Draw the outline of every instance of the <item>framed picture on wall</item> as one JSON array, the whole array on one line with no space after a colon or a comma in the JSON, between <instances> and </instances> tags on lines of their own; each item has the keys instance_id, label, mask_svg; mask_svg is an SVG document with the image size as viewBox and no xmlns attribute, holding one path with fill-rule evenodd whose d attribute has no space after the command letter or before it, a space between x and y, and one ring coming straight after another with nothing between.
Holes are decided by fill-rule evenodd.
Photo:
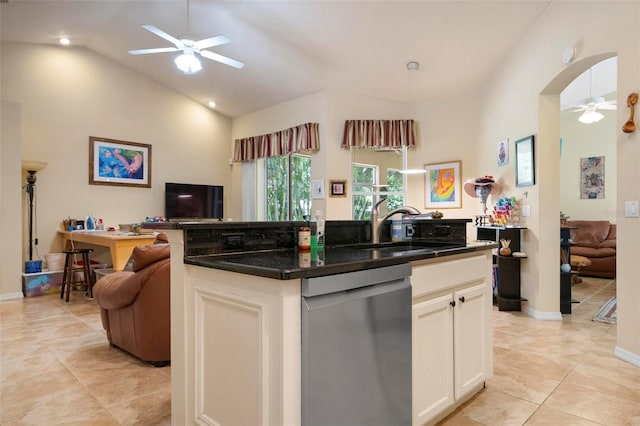
<instances>
[{"instance_id":1,"label":"framed picture on wall","mask_svg":"<svg viewBox=\"0 0 640 426\"><path fill-rule=\"evenodd\" d=\"M535 167L534 144L534 136L532 135L527 137L520 139L515 142L515 150L516 162L515 173L516 187L533 186L535 183Z\"/></svg>"},{"instance_id":2,"label":"framed picture on wall","mask_svg":"<svg viewBox=\"0 0 640 426\"><path fill-rule=\"evenodd\" d=\"M498 166L503 166L508 165L509 161L509 139L505 139L498 142L497 156L497 160Z\"/></svg>"},{"instance_id":3,"label":"framed picture on wall","mask_svg":"<svg viewBox=\"0 0 640 426\"><path fill-rule=\"evenodd\" d=\"M89 184L96 185L107 185L151 188L151 145L90 136L89 141Z\"/></svg>"},{"instance_id":4,"label":"framed picture on wall","mask_svg":"<svg viewBox=\"0 0 640 426\"><path fill-rule=\"evenodd\" d=\"M331 196L336 197L346 197L346 181L344 180L332 180L331 182L330 180L331 190Z\"/></svg>"},{"instance_id":5,"label":"framed picture on wall","mask_svg":"<svg viewBox=\"0 0 640 426\"><path fill-rule=\"evenodd\" d=\"M452 161L448 162L429 164L425 164L426 173L425 192L425 208L437 209L450 208L462 208L461 167L461 161Z\"/></svg>"}]
</instances>

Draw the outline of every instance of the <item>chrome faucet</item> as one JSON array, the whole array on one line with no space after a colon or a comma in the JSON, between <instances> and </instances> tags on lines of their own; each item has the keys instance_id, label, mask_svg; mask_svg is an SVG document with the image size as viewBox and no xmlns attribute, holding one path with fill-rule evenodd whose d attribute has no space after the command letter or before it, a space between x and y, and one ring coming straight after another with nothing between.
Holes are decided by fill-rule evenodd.
<instances>
[{"instance_id":1,"label":"chrome faucet","mask_svg":"<svg viewBox=\"0 0 640 426\"><path fill-rule=\"evenodd\" d=\"M379 213L378 208L381 203L386 200L386 197L381 199L373 206L371 214L371 228L372 232L371 239L371 243L378 244L380 239L380 231L384 222L390 217L395 214L399 213L403 213L407 214L418 215L422 213L419 210L413 207L409 206L402 206L386 213L383 217L379 217Z\"/></svg>"}]
</instances>

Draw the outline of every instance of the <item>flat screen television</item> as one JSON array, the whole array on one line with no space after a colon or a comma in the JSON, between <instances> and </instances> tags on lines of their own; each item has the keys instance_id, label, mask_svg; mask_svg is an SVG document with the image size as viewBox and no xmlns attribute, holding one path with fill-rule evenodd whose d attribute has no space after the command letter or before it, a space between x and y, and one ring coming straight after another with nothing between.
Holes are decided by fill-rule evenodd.
<instances>
[{"instance_id":1,"label":"flat screen television","mask_svg":"<svg viewBox=\"0 0 640 426\"><path fill-rule=\"evenodd\" d=\"M165 183L165 219L223 219L223 186L216 185L183 184L179 183Z\"/></svg>"}]
</instances>

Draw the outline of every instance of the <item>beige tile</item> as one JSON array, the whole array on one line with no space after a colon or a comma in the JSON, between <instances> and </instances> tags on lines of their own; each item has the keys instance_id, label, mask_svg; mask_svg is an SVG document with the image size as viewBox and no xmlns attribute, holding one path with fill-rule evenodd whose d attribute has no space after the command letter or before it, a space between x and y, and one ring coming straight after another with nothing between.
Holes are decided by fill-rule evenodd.
<instances>
[{"instance_id":1,"label":"beige tile","mask_svg":"<svg viewBox=\"0 0 640 426\"><path fill-rule=\"evenodd\" d=\"M39 397L27 397L3 410L3 421L14 421L20 424L47 425L62 424L85 424L118 425L119 423L87 392L86 388L77 384L68 384L63 387L58 387L58 390Z\"/></svg>"},{"instance_id":2,"label":"beige tile","mask_svg":"<svg viewBox=\"0 0 640 426\"><path fill-rule=\"evenodd\" d=\"M583 418L552 409L542 406L529 418L525 424L527 426L580 426L601 426L601 423L592 422Z\"/></svg>"},{"instance_id":3,"label":"beige tile","mask_svg":"<svg viewBox=\"0 0 640 426\"><path fill-rule=\"evenodd\" d=\"M59 370L67 371L64 366L48 349L36 354L12 359L3 360L0 370L0 380L4 383L8 383L26 379L26 378L50 373Z\"/></svg>"},{"instance_id":4,"label":"beige tile","mask_svg":"<svg viewBox=\"0 0 640 426\"><path fill-rule=\"evenodd\" d=\"M492 390L487 388L460 410L459 414L474 421L487 425L497 426L506 425L504 426L522 425L538 407L538 405L522 399L513 397L504 393Z\"/></svg>"},{"instance_id":5,"label":"beige tile","mask_svg":"<svg viewBox=\"0 0 640 426\"><path fill-rule=\"evenodd\" d=\"M541 404L556 388L561 380L556 380L537 374L533 371L527 372L519 369L511 368L506 365L496 365L494 368L494 376L488 380L486 385L488 389L493 389L509 395L518 398L537 404Z\"/></svg>"},{"instance_id":6,"label":"beige tile","mask_svg":"<svg viewBox=\"0 0 640 426\"><path fill-rule=\"evenodd\" d=\"M128 393L127 397L110 404L105 405L107 409L121 424L128 425L134 424L145 425L171 425L171 396L169 387L160 388L156 391L144 394L138 394L134 392Z\"/></svg>"},{"instance_id":7,"label":"beige tile","mask_svg":"<svg viewBox=\"0 0 640 426\"><path fill-rule=\"evenodd\" d=\"M615 425L619 426L628 425L636 425L640 424L640 404L636 401L621 398L572 384L562 383L554 393L545 402L543 406L599 423L607 425Z\"/></svg>"},{"instance_id":8,"label":"beige tile","mask_svg":"<svg viewBox=\"0 0 640 426\"><path fill-rule=\"evenodd\" d=\"M613 367L613 362L607 365L592 363L588 363L577 366L575 370L570 373L565 382L565 383L578 386L595 392L599 392L640 403L640 369L631 365L625 366ZM622 361L619 362L627 364Z\"/></svg>"}]
</instances>

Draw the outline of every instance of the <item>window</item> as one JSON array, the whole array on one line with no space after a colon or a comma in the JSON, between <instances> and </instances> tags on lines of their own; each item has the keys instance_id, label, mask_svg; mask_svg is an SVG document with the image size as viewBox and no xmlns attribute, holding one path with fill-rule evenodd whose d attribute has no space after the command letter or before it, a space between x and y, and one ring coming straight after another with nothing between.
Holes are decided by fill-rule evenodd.
<instances>
[{"instance_id":1,"label":"window","mask_svg":"<svg viewBox=\"0 0 640 426\"><path fill-rule=\"evenodd\" d=\"M383 214L401 206L404 204L404 177L398 169L387 168L385 183L380 183L379 176L379 166L370 164L356 163L352 163L352 176L353 188L352 203L353 219L358 220L369 220L371 217L371 211L374 204L381 199L386 197L386 209L384 202L381 206L380 212Z\"/></svg>"},{"instance_id":2,"label":"window","mask_svg":"<svg viewBox=\"0 0 640 426\"><path fill-rule=\"evenodd\" d=\"M303 215L310 215L309 211L311 195L311 160L310 156L295 154L283 156L265 158L265 202L266 220L273 221L303 220Z\"/></svg>"}]
</instances>

